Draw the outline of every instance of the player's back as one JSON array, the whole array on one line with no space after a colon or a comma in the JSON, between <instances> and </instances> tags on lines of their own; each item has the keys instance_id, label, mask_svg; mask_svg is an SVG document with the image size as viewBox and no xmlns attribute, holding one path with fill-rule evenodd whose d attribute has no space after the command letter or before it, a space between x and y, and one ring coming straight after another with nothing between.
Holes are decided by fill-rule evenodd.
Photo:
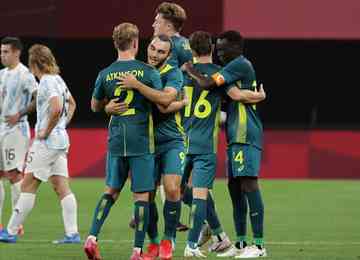
<instances>
[{"instance_id":1,"label":"player's back","mask_svg":"<svg viewBox=\"0 0 360 260\"><path fill-rule=\"evenodd\" d=\"M123 90L118 82L121 75L132 74L141 82L156 89L161 90L162 86L159 73L155 68L142 62L135 60L129 60L127 61L116 61L99 73L94 92L94 97L99 100L106 98L109 99L118 98L119 102L126 102L128 105L128 110L120 115L112 115L109 126L109 149L115 154L122 156L132 156L145 154L154 152L154 134L152 114L152 106L149 100L142 96L138 91L130 90Z\"/></svg>"},{"instance_id":2,"label":"player's back","mask_svg":"<svg viewBox=\"0 0 360 260\"><path fill-rule=\"evenodd\" d=\"M169 64L176 67L180 67L185 63L192 60L192 54L188 39L182 36L172 36L171 38L172 42L172 46L171 55L168 61L168 65Z\"/></svg>"},{"instance_id":3,"label":"player's back","mask_svg":"<svg viewBox=\"0 0 360 260\"><path fill-rule=\"evenodd\" d=\"M185 131L186 131L188 139L188 153L193 154L199 154L216 153L217 149L218 137L220 118L221 102L223 94L224 93L221 87L210 91L201 89L195 81L190 78L187 74L184 74L184 82L185 84L184 88L190 103L184 108L183 113ZM220 67L214 64L208 63L204 64L198 63L194 65L197 70L203 74L208 75L212 75L221 69Z\"/></svg>"},{"instance_id":4,"label":"player's back","mask_svg":"<svg viewBox=\"0 0 360 260\"><path fill-rule=\"evenodd\" d=\"M229 99L228 98L226 108L227 116L226 126L227 140L228 144L239 143L251 144L261 149L262 147L262 141L263 129L261 121L256 109L256 105L248 104L244 104L240 102ZM240 56L228 64L223 70L227 75L226 77L231 79L233 85L235 84L238 88L256 91L257 87L255 71L250 61L243 56ZM226 89L232 86L230 84Z\"/></svg>"},{"instance_id":5,"label":"player's back","mask_svg":"<svg viewBox=\"0 0 360 260\"><path fill-rule=\"evenodd\" d=\"M36 107L37 111L37 120L35 129L36 133L42 130L46 129L49 122L50 116L50 102L51 98L56 97L60 98L61 112L60 117L58 121L48 137L45 141L48 147L54 149L64 149L68 148L69 144L69 139L66 130L67 118L68 114L70 93L66 84L62 78L58 75L52 75L46 74L41 77L37 94L37 103Z\"/></svg>"}]
</instances>

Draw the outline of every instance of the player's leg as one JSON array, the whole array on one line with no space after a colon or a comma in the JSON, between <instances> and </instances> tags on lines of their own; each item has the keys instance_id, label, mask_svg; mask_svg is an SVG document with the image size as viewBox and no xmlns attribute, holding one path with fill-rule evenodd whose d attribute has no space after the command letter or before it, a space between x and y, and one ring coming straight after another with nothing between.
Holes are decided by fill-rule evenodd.
<instances>
[{"instance_id":1,"label":"player's leg","mask_svg":"<svg viewBox=\"0 0 360 260\"><path fill-rule=\"evenodd\" d=\"M105 221L106 220L111 209L118 197L120 192L126 181L128 174L128 170L129 168L123 157L118 156L114 156L108 151L106 161L106 185L105 192L101 196L95 208L93 217L92 222L89 233L84 245L84 250L89 259L94 260L100 260L101 258L97 242L98 236Z\"/></svg>"},{"instance_id":2,"label":"player's leg","mask_svg":"<svg viewBox=\"0 0 360 260\"><path fill-rule=\"evenodd\" d=\"M146 155L129 157L128 158L131 174L131 189L133 193L134 199L134 214L136 226L135 231L134 243L132 255L130 260L138 260L142 259L142 250L144 243L146 231L148 230L149 218L149 193L155 189L154 170L154 164L155 162L153 154L144 154Z\"/></svg>"},{"instance_id":3,"label":"player's leg","mask_svg":"<svg viewBox=\"0 0 360 260\"><path fill-rule=\"evenodd\" d=\"M159 170L163 173L163 180L165 191L166 199L164 204L163 213L165 225L164 230L164 235L160 244L159 255L160 259L172 259L172 254L173 248L172 244L175 239L176 235L176 227L179 222L181 214L181 181L184 169L185 155L183 146L168 150L161 155L161 159L162 169Z\"/></svg>"},{"instance_id":4,"label":"player's leg","mask_svg":"<svg viewBox=\"0 0 360 260\"><path fill-rule=\"evenodd\" d=\"M212 154L207 154L205 155L193 155L192 186L193 184L193 198L191 216L191 222L190 229L188 235L187 241L187 245L184 252L184 257L196 257L200 258L205 257L199 249L198 244L200 234L202 226L206 218L207 214L207 204L208 190L212 187L215 176L216 160L216 155Z\"/></svg>"},{"instance_id":5,"label":"player's leg","mask_svg":"<svg viewBox=\"0 0 360 260\"><path fill-rule=\"evenodd\" d=\"M80 243L80 236L78 231L77 210L77 202L75 196L72 192L70 188L68 180L68 176L67 157L65 151L60 154L58 158L54 163L51 170L53 175L48 179L52 185L54 190L59 198L62 209L62 214L65 231L65 235L63 239L53 241L53 243L59 244L70 243Z\"/></svg>"},{"instance_id":6,"label":"player's leg","mask_svg":"<svg viewBox=\"0 0 360 260\"><path fill-rule=\"evenodd\" d=\"M244 252L237 258L250 258L261 257L266 256L266 251L264 247L263 233L264 213L264 207L260 190L258 183L258 176L260 167L261 155L261 151L255 147L248 145L242 145L240 146L242 153L242 158L244 166L244 170L242 170L240 174L241 184L241 190L246 196L249 207L250 219L252 227L254 238L253 242L254 246L246 247Z\"/></svg>"}]
</instances>

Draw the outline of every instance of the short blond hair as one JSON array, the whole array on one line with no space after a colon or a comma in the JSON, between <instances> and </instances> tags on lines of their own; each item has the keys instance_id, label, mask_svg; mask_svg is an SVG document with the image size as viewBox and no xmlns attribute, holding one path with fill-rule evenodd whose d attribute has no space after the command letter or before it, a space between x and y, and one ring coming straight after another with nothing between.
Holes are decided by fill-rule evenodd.
<instances>
[{"instance_id":1,"label":"short blond hair","mask_svg":"<svg viewBox=\"0 0 360 260\"><path fill-rule=\"evenodd\" d=\"M137 26L131 23L122 23L114 27L113 33L112 37L114 42L115 48L121 51L125 51L129 49L131 45L131 43L134 39L138 39L139 35L139 31Z\"/></svg>"},{"instance_id":2,"label":"short blond hair","mask_svg":"<svg viewBox=\"0 0 360 260\"><path fill-rule=\"evenodd\" d=\"M39 44L34 44L29 50L29 66L31 67L35 65L39 70L41 72L45 74L59 74L60 72L59 66L58 66L55 58L52 52L47 46Z\"/></svg>"},{"instance_id":3,"label":"short blond hair","mask_svg":"<svg viewBox=\"0 0 360 260\"><path fill-rule=\"evenodd\" d=\"M180 32L187 18L185 10L179 5L174 3L168 2L163 2L158 6L156 10L156 14L162 14L163 18L169 21L174 27L177 32Z\"/></svg>"}]
</instances>

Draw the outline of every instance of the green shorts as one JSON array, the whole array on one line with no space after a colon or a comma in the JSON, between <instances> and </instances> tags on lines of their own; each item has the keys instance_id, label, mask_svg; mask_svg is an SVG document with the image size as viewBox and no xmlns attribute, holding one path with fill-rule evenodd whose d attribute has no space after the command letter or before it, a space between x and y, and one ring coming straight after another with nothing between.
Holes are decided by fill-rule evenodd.
<instances>
[{"instance_id":1,"label":"green shorts","mask_svg":"<svg viewBox=\"0 0 360 260\"><path fill-rule=\"evenodd\" d=\"M228 147L227 151L228 159L228 177L231 178L245 176L258 177L260 168L261 158L261 150L254 146L246 144L233 144Z\"/></svg>"},{"instance_id":2,"label":"green shorts","mask_svg":"<svg viewBox=\"0 0 360 260\"><path fill-rule=\"evenodd\" d=\"M212 189L216 173L217 162L217 158L216 154L187 154L185 162L184 175L182 181L182 185L185 185L188 181L191 173L192 175L192 186L196 188L205 188Z\"/></svg>"},{"instance_id":3,"label":"green shorts","mask_svg":"<svg viewBox=\"0 0 360 260\"><path fill-rule=\"evenodd\" d=\"M162 174L166 175L169 174L173 174L177 175L182 176L184 171L185 155L185 150L183 146L179 146L179 147L174 148L155 155L155 179L156 181L160 181L161 177Z\"/></svg>"},{"instance_id":4,"label":"green shorts","mask_svg":"<svg viewBox=\"0 0 360 260\"><path fill-rule=\"evenodd\" d=\"M154 171L154 154L148 154L137 156L130 156L126 157L122 156L113 156L109 151L107 155L106 168L106 185L111 188L121 190L123 187L128 177L130 170L131 174L131 192L143 192L150 191L154 190L155 186L155 182L153 173Z\"/></svg>"}]
</instances>

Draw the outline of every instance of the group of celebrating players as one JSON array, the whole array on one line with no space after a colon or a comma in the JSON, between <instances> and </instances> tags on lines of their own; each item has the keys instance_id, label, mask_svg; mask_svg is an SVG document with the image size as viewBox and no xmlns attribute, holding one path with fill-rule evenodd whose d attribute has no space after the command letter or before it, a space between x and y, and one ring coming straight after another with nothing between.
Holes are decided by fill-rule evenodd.
<instances>
[{"instance_id":1,"label":"group of celebrating players","mask_svg":"<svg viewBox=\"0 0 360 260\"><path fill-rule=\"evenodd\" d=\"M89 260L101 260L98 235L111 209L118 197L126 181L130 176L134 202L133 224L135 235L131 260L172 259L176 241L176 229L180 222L182 202L191 208L188 238L183 257L206 258L200 247L211 238L210 252L216 252L218 257L253 258L266 256L263 237L264 208L258 181L262 147L262 125L256 110L256 104L265 99L265 93L261 85L258 89L252 64L243 55L243 38L238 31L226 31L218 36L216 42L216 52L222 67L212 63L213 47L211 34L201 31L192 33L189 40L179 34L186 20L185 9L174 3L164 2L158 6L153 26L154 35L147 49L147 64L135 59L138 49L139 31L136 25L124 22L114 28L112 38L118 54L117 60L99 73L95 83L90 108L95 112L105 111L111 118L109 124L106 166L106 188L96 206L89 234L84 245L84 250ZM67 152L70 143L65 127L70 121L77 105L60 75L54 56L46 46L37 44L29 49L29 71L19 60L22 47L18 38L6 37L1 41L1 59L5 69L0 71L1 120L0 124L1 174L11 182L13 212L7 227L0 230L0 242L15 242L23 232L22 224L34 205L36 192L41 182L50 181L61 202L66 237L54 243L80 243L77 222L77 205L75 197L68 186ZM221 226L211 193L216 171L217 149L221 109L226 112L227 161L228 188L233 207L233 218L237 238L233 245ZM160 240L158 225L159 216L155 199L158 185L164 193L163 215L164 219L164 230ZM26 115L37 109L36 136L29 149L29 127ZM248 210L253 233L253 242L249 243L246 230ZM0 181L0 220L5 193ZM147 250L143 250L146 233L150 241ZM22 163L27 152L26 164ZM40 80L38 85L33 75Z\"/></svg>"}]
</instances>

